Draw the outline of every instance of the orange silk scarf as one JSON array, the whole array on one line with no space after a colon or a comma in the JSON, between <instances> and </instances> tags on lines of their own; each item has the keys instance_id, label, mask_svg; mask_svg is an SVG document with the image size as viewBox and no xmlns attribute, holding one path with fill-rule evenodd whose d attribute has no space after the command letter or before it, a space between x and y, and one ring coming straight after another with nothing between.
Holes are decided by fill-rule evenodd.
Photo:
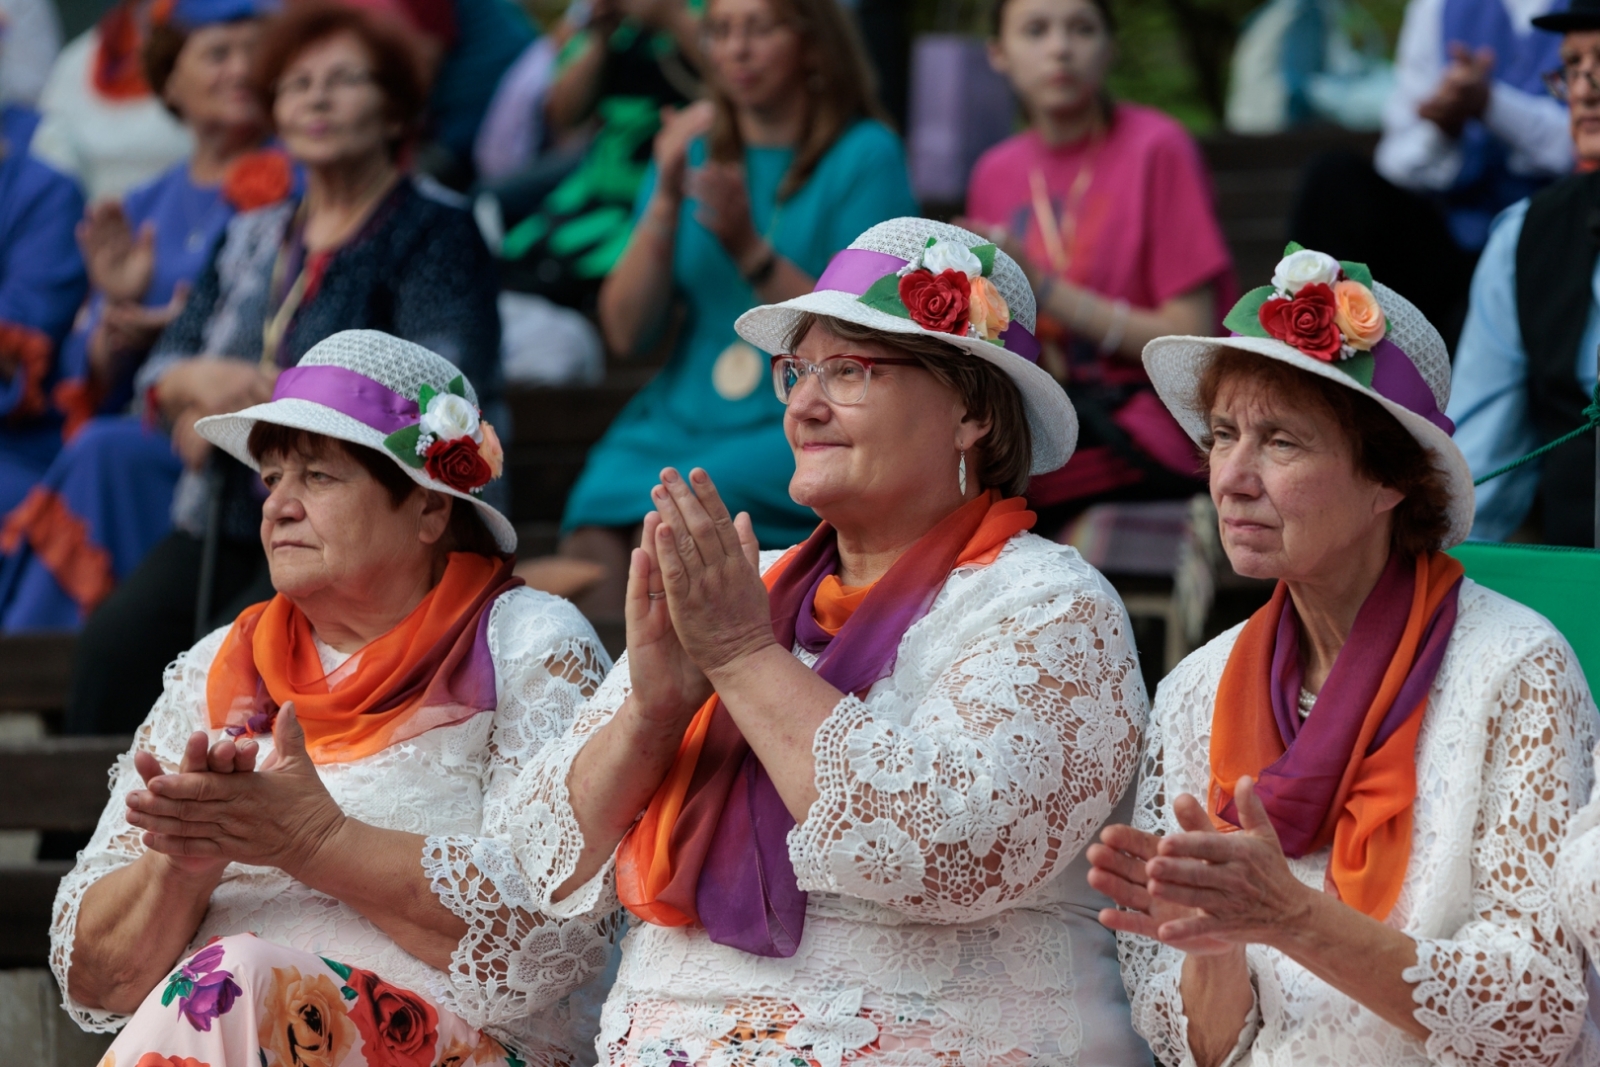
<instances>
[{"instance_id":1,"label":"orange silk scarf","mask_svg":"<svg viewBox=\"0 0 1600 1067\"><path fill-rule=\"evenodd\" d=\"M713 694L690 722L672 767L643 814L620 843L617 859L617 883L620 900L636 917L659 926L681 926L699 922L694 906L696 884L722 804L743 756L742 738L728 716L714 716L720 698ZM1002 499L992 491L984 517L957 555L956 567L989 565L1011 537L1033 526L1035 517L1021 497ZM887 585L894 568L880 580L866 587L843 587L834 575L824 578L812 605L802 605L825 630L836 634L875 587ZM772 590L801 546L795 546L762 575L768 591ZM939 550L924 539L914 544L907 554Z\"/></svg>"},{"instance_id":2,"label":"orange silk scarf","mask_svg":"<svg viewBox=\"0 0 1600 1067\"><path fill-rule=\"evenodd\" d=\"M1334 793L1307 852L1332 844L1328 875L1343 902L1381 921L1388 915L1399 895L1409 865L1416 786L1415 752L1429 686L1424 686L1421 700L1400 710L1406 718L1375 748L1371 747L1430 636L1430 624L1456 590L1464 569L1452 556L1435 553L1417 558L1408 614L1389 661L1353 666L1383 673L1374 696L1366 707ZM1275 644L1288 588L1281 582L1270 602L1251 617L1239 635L1222 674L1215 701L1210 748L1211 774L1207 807L1217 828L1227 833L1238 828L1220 813L1232 802L1238 778L1248 774L1259 781L1264 770L1279 762L1287 750L1275 717L1271 692ZM1323 711L1332 684L1326 686L1309 722ZM1321 753L1324 761L1346 754ZM1453 601L1447 614L1453 623Z\"/></svg>"},{"instance_id":3,"label":"orange silk scarf","mask_svg":"<svg viewBox=\"0 0 1600 1067\"><path fill-rule=\"evenodd\" d=\"M314 763L358 760L435 728L455 724L496 706L495 678L485 639L489 608L500 594L523 583L511 575L512 558L493 559L474 553L452 553L440 581L402 622L358 651L331 673L324 671L307 617L283 594L244 610L227 634L207 676L207 700L210 726L237 734L267 734L278 708L293 700Z\"/></svg>"}]
</instances>

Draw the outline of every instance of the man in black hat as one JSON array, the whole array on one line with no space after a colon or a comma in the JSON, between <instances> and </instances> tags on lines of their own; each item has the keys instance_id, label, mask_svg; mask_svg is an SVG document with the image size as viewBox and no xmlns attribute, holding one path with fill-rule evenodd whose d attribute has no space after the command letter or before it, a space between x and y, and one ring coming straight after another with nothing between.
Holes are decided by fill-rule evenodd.
<instances>
[{"instance_id":1,"label":"man in black hat","mask_svg":"<svg viewBox=\"0 0 1600 1067\"><path fill-rule=\"evenodd\" d=\"M1600 343L1600 0L1574 0L1568 10L1533 19L1534 27L1563 35L1559 68L1545 76L1551 93L1569 104L1571 133L1579 172L1506 209L1496 220L1473 278L1470 307L1456 355L1449 415L1458 424L1455 437L1479 477L1582 425L1596 382L1596 350ZM1595 445L1587 435L1479 487L1473 538L1503 541L1531 518L1545 544L1594 545Z\"/></svg>"}]
</instances>

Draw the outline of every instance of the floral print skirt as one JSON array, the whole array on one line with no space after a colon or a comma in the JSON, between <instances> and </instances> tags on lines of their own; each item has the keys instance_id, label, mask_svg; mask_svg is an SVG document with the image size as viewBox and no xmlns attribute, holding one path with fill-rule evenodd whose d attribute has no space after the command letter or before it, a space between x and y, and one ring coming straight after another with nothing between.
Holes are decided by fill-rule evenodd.
<instances>
[{"instance_id":1,"label":"floral print skirt","mask_svg":"<svg viewBox=\"0 0 1600 1067\"><path fill-rule=\"evenodd\" d=\"M167 980L154 988L108 1050L99 1067L524 1067L512 1051L419 993L387 983L377 974L244 934L215 939L179 964Z\"/></svg>"}]
</instances>

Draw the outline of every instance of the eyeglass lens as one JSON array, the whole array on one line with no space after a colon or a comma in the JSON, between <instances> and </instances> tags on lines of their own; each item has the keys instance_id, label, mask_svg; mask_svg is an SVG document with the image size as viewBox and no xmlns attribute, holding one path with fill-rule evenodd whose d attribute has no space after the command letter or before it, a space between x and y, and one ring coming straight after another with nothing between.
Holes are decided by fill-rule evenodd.
<instances>
[{"instance_id":1,"label":"eyeglass lens","mask_svg":"<svg viewBox=\"0 0 1600 1067\"><path fill-rule=\"evenodd\" d=\"M847 357L832 357L819 365L794 356L784 356L773 361L774 386L778 399L786 404L804 376L808 374L815 374L826 398L836 404L849 405L860 403L864 398L870 377L870 365Z\"/></svg>"}]
</instances>

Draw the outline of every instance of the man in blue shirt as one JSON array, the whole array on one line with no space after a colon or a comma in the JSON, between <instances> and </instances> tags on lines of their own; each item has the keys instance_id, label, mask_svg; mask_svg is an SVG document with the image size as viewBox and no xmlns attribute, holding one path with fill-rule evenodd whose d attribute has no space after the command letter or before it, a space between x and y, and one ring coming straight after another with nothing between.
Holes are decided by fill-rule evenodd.
<instances>
[{"instance_id":1,"label":"man in blue shirt","mask_svg":"<svg viewBox=\"0 0 1600 1067\"><path fill-rule=\"evenodd\" d=\"M1473 278L1469 311L1457 350L1448 415L1457 423L1456 438L1477 477L1488 473L1579 426L1596 383L1596 350L1600 343L1600 169L1600 88L1600 0L1574 0L1569 10L1533 19L1536 28L1562 33L1561 66L1546 78L1553 94L1569 103L1572 141L1581 171L1506 209L1495 220ZM1503 541L1534 516L1546 544L1593 545L1594 541L1595 450L1592 439L1584 437L1479 487L1473 538Z\"/></svg>"}]
</instances>

